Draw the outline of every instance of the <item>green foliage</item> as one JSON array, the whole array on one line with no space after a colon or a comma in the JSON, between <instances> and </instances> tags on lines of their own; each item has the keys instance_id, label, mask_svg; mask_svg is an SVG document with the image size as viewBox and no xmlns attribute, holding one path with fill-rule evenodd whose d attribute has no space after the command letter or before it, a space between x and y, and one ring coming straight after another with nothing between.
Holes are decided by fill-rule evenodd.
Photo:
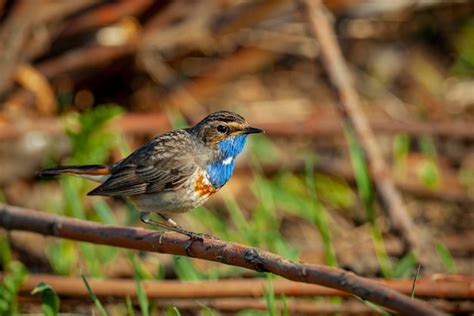
<instances>
[{"instance_id":1,"label":"green foliage","mask_svg":"<svg viewBox=\"0 0 474 316\"><path fill-rule=\"evenodd\" d=\"M63 191L63 195L65 203L64 212L65 210L65 215L80 219L85 219L86 217L83 205L83 197L86 192L82 186L84 184L83 179L72 177L61 177L60 180L61 186Z\"/></svg>"},{"instance_id":2,"label":"green foliage","mask_svg":"<svg viewBox=\"0 0 474 316\"><path fill-rule=\"evenodd\" d=\"M133 306L131 298L128 296L127 295L126 300L127 312L129 316L135 316L135 312Z\"/></svg>"},{"instance_id":3,"label":"green foliage","mask_svg":"<svg viewBox=\"0 0 474 316\"><path fill-rule=\"evenodd\" d=\"M267 248L278 253L291 260L296 260L298 256L297 250L290 247L279 231L281 219L277 212L276 207L277 192L271 182L261 176L256 175L252 184L251 188L258 201L257 205L254 208L249 224L254 235L254 238L258 239L257 243L259 247Z\"/></svg>"},{"instance_id":4,"label":"green foliage","mask_svg":"<svg viewBox=\"0 0 474 316\"><path fill-rule=\"evenodd\" d=\"M265 288L264 293L264 297L266 302L268 315L275 316L279 315L278 314L278 310L277 309L275 296L273 288L272 278L271 274L267 274L267 284L268 284Z\"/></svg>"},{"instance_id":5,"label":"green foliage","mask_svg":"<svg viewBox=\"0 0 474 316\"><path fill-rule=\"evenodd\" d=\"M315 192L317 192L319 198L323 203L329 207L338 208L349 208L355 204L355 196L351 188L347 183L342 180L338 179L319 173L314 173L314 180Z\"/></svg>"},{"instance_id":6,"label":"green foliage","mask_svg":"<svg viewBox=\"0 0 474 316\"><path fill-rule=\"evenodd\" d=\"M282 310L282 316L288 316L290 315L289 312L287 300L285 295L281 295L281 299L283 307Z\"/></svg>"},{"instance_id":7,"label":"green foliage","mask_svg":"<svg viewBox=\"0 0 474 316\"><path fill-rule=\"evenodd\" d=\"M418 168L417 173L423 184L429 188L434 188L439 187L441 181L441 177L436 163L437 157L437 152L436 147L432 138L428 136L424 136L419 139L419 144L422 154L423 152L424 159Z\"/></svg>"},{"instance_id":8,"label":"green foliage","mask_svg":"<svg viewBox=\"0 0 474 316\"><path fill-rule=\"evenodd\" d=\"M435 162L431 160L424 160L419 166L417 169L417 174L420 179L425 186L429 188L435 188L439 187L440 183L440 176L438 168Z\"/></svg>"},{"instance_id":9,"label":"green foliage","mask_svg":"<svg viewBox=\"0 0 474 316\"><path fill-rule=\"evenodd\" d=\"M60 300L53 288L49 285L41 281L31 292L32 295L40 293L41 295L41 302L42 300L41 306L43 315L49 316L53 316L58 314L60 310Z\"/></svg>"},{"instance_id":10,"label":"green foliage","mask_svg":"<svg viewBox=\"0 0 474 316\"><path fill-rule=\"evenodd\" d=\"M117 221L114 216L111 209L110 208L107 203L103 200L99 200L93 204L94 209L99 218L101 222L105 224L116 225Z\"/></svg>"},{"instance_id":11,"label":"green foliage","mask_svg":"<svg viewBox=\"0 0 474 316\"><path fill-rule=\"evenodd\" d=\"M455 45L457 49L458 53L457 59L452 67L452 71L457 75L467 77L474 75L474 18L470 18L461 29L458 33L455 39Z\"/></svg>"},{"instance_id":12,"label":"green foliage","mask_svg":"<svg viewBox=\"0 0 474 316\"><path fill-rule=\"evenodd\" d=\"M456 265L454 261L454 259L449 251L449 249L441 242L437 242L436 245L436 250L441 261L443 265L449 273L455 273L457 270Z\"/></svg>"},{"instance_id":13,"label":"green foliage","mask_svg":"<svg viewBox=\"0 0 474 316\"><path fill-rule=\"evenodd\" d=\"M166 315L171 316L179 316L181 315L179 311L176 307L170 307L166 309Z\"/></svg>"},{"instance_id":14,"label":"green foliage","mask_svg":"<svg viewBox=\"0 0 474 316\"><path fill-rule=\"evenodd\" d=\"M306 184L313 202L314 212L310 212L313 214L313 221L319 232L322 240L324 248L325 262L330 266L337 266L337 262L336 255L334 249L332 245L332 241L331 234L329 228L329 224L327 218L328 216L325 210L319 202L317 192L315 187L314 170L314 164L312 160L308 159L305 164L306 168Z\"/></svg>"},{"instance_id":15,"label":"green foliage","mask_svg":"<svg viewBox=\"0 0 474 316\"><path fill-rule=\"evenodd\" d=\"M242 211L235 199L232 196L228 195L225 198L225 203L229 212L232 221L236 229L237 234L236 238L243 236L248 245L257 246L259 242L258 234L249 224Z\"/></svg>"},{"instance_id":16,"label":"green foliage","mask_svg":"<svg viewBox=\"0 0 474 316\"><path fill-rule=\"evenodd\" d=\"M90 286L86 277L82 272L81 275L81 276L89 294L89 296L95 305L99 312L101 316L106 316L108 315L105 309L95 294Z\"/></svg>"},{"instance_id":17,"label":"green foliage","mask_svg":"<svg viewBox=\"0 0 474 316\"><path fill-rule=\"evenodd\" d=\"M111 132L106 128L111 119L118 118L122 111L120 107L112 105L103 105L87 111L80 115L76 113L70 115L66 120L66 132L71 144L71 154L67 164L81 164L102 163L106 162L112 148L119 144L120 138L116 132ZM90 274L95 277L102 276L107 263L112 261L118 252L114 247L97 246L81 242L77 248L69 241L60 240L48 246L47 254L53 268L56 273L64 275L70 274L80 258L84 260ZM105 202L101 201L94 204L95 213L88 213L84 205L84 195L90 188L90 182L82 179L71 177L61 177L60 181L63 194L64 207L58 208L65 215L81 219L99 219L105 223L115 224L116 220L110 209Z\"/></svg>"},{"instance_id":18,"label":"green foliage","mask_svg":"<svg viewBox=\"0 0 474 316\"><path fill-rule=\"evenodd\" d=\"M17 302L19 288L23 282L27 274L27 270L20 262L16 261L11 261L8 265L0 285L0 315L16 315L18 311L18 300Z\"/></svg>"},{"instance_id":19,"label":"green foliage","mask_svg":"<svg viewBox=\"0 0 474 316\"><path fill-rule=\"evenodd\" d=\"M9 266L12 261L12 258L11 251L7 237L1 233L0 238L0 257L2 266L4 271L7 271Z\"/></svg>"},{"instance_id":20,"label":"green foliage","mask_svg":"<svg viewBox=\"0 0 474 316\"><path fill-rule=\"evenodd\" d=\"M400 261L398 261L394 267L393 272L393 277L396 278L405 278L409 277L412 273L417 263L416 255L412 252L408 252Z\"/></svg>"},{"instance_id":21,"label":"green foliage","mask_svg":"<svg viewBox=\"0 0 474 316\"><path fill-rule=\"evenodd\" d=\"M349 150L354 171L358 191L364 206L369 224L371 225L372 238L376 255L382 271L385 277L392 277L392 265L384 246L382 234L376 223L375 208L375 193L369 174L365 156L363 150L355 137L354 132L350 126L346 125L345 128L345 135L349 145Z\"/></svg>"},{"instance_id":22,"label":"green foliage","mask_svg":"<svg viewBox=\"0 0 474 316\"><path fill-rule=\"evenodd\" d=\"M204 279L202 275L198 272L192 263L191 259L187 257L185 257L173 256L173 266L175 271L177 275L180 280L195 281L203 280Z\"/></svg>"},{"instance_id":23,"label":"green foliage","mask_svg":"<svg viewBox=\"0 0 474 316\"><path fill-rule=\"evenodd\" d=\"M394 137L393 144L393 154L394 168L395 170L394 175L400 177L406 174L407 170L407 159L409 154L410 148L410 137L406 134L399 134Z\"/></svg>"},{"instance_id":24,"label":"green foliage","mask_svg":"<svg viewBox=\"0 0 474 316\"><path fill-rule=\"evenodd\" d=\"M251 161L254 167L258 169L261 163L271 163L277 160L277 150L270 139L262 135L258 137L249 137L248 146L250 150L251 154Z\"/></svg>"},{"instance_id":25,"label":"green foliage","mask_svg":"<svg viewBox=\"0 0 474 316\"><path fill-rule=\"evenodd\" d=\"M149 315L149 306L148 299L145 292L140 278L138 274L135 274L136 287L137 291L137 295L139 304L142 314L142 315L147 316Z\"/></svg>"},{"instance_id":26,"label":"green foliage","mask_svg":"<svg viewBox=\"0 0 474 316\"><path fill-rule=\"evenodd\" d=\"M78 258L76 250L73 242L69 240L57 240L48 245L46 253L54 272L61 275L70 275L76 263Z\"/></svg>"},{"instance_id":27,"label":"green foliage","mask_svg":"<svg viewBox=\"0 0 474 316\"><path fill-rule=\"evenodd\" d=\"M109 131L105 129L106 125L111 119L116 118L122 113L122 109L118 106L114 105L102 105L81 114L74 121L75 128L68 126L66 132L71 143L72 151L69 163L76 164L90 164L91 162L99 164L105 162L109 156L111 148L116 145L117 141L116 133Z\"/></svg>"},{"instance_id":28,"label":"green foliage","mask_svg":"<svg viewBox=\"0 0 474 316\"><path fill-rule=\"evenodd\" d=\"M166 112L167 116L171 124L172 129L177 129L184 128L188 127L188 122L187 124L186 120L177 108L169 107L166 110Z\"/></svg>"},{"instance_id":29,"label":"green foliage","mask_svg":"<svg viewBox=\"0 0 474 316\"><path fill-rule=\"evenodd\" d=\"M214 316L219 315L218 313L209 307L207 306L203 306L202 311L201 309L200 315L205 316Z\"/></svg>"},{"instance_id":30,"label":"green foliage","mask_svg":"<svg viewBox=\"0 0 474 316\"><path fill-rule=\"evenodd\" d=\"M1 261L4 273L2 281L0 284L0 315L16 315L18 312L18 300L17 302L19 288L24 281L27 274L27 269L20 262L12 260L10 247L6 237L0 236L0 251Z\"/></svg>"},{"instance_id":31,"label":"green foliage","mask_svg":"<svg viewBox=\"0 0 474 316\"><path fill-rule=\"evenodd\" d=\"M137 297L141 311L142 315L144 316L148 316L150 313L148 298L143 287L142 282L142 277L143 273L140 272L140 268L138 264L138 261L133 256L134 260L132 260L133 264L134 272L134 276L135 280Z\"/></svg>"}]
</instances>

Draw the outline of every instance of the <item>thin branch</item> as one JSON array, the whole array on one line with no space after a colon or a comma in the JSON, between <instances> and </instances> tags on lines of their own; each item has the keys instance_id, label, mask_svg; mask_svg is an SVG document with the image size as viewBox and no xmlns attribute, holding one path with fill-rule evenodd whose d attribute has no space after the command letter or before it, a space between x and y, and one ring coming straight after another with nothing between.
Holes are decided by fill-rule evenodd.
<instances>
[{"instance_id":1,"label":"thin branch","mask_svg":"<svg viewBox=\"0 0 474 316\"><path fill-rule=\"evenodd\" d=\"M358 139L365 150L375 185L384 205L393 228L397 231L409 247L419 252L419 247L414 229L414 225L410 217L390 175L390 171L376 142L374 134L369 125L366 117L360 106L358 97L352 83L350 72L345 62L335 34L321 1L317 0L305 0L306 10L311 29L320 44L320 51L324 62L323 64L331 80L332 85L339 97L339 102L337 108L346 123L354 127Z\"/></svg>"},{"instance_id":2,"label":"thin branch","mask_svg":"<svg viewBox=\"0 0 474 316\"><path fill-rule=\"evenodd\" d=\"M189 239L185 236L171 232L164 233L138 228L133 228L107 225L62 217L31 210L0 204L0 226L8 230L21 230L75 240L126 248L146 251L188 256L245 268L262 272L269 272L294 281L317 284L347 292L404 314L409 315L445 315L425 302L410 298L394 290L385 287L373 281L358 276L351 272L316 264L306 264L292 262L272 253L255 248L207 237L189 244Z\"/></svg>"},{"instance_id":3,"label":"thin branch","mask_svg":"<svg viewBox=\"0 0 474 316\"><path fill-rule=\"evenodd\" d=\"M2 27L0 34L0 96L11 86L13 75L17 65L23 58L22 46L29 35L34 21L33 16L37 12L38 2L36 1L30 1L25 0L16 2L12 13L7 19Z\"/></svg>"},{"instance_id":4,"label":"thin branch","mask_svg":"<svg viewBox=\"0 0 474 316\"><path fill-rule=\"evenodd\" d=\"M416 137L423 135L427 135L457 139L474 140L474 131L472 127L474 123L466 120L445 122L415 121L401 122L389 119L371 119L369 122L371 127L376 133L391 134L404 133ZM276 137L308 137L315 138L334 137L343 135L342 127L338 118L330 117L330 113L323 112L322 119L312 116L307 120L296 122L268 122L264 119L259 118L253 119L251 123L265 130L268 135ZM168 130L170 126L166 115L162 112L151 112L147 113L126 113L112 128L118 131L129 134L154 134ZM54 135L61 134L65 131L62 121L56 118L41 118L17 124L19 122L0 124L0 141L22 136L27 133L39 131ZM79 66L73 65L67 65L57 68L49 66L45 63L42 67L55 76L57 71L69 71Z\"/></svg>"},{"instance_id":5,"label":"thin branch","mask_svg":"<svg viewBox=\"0 0 474 316\"><path fill-rule=\"evenodd\" d=\"M227 280L200 281L186 282L174 280L144 280L143 285L149 298L158 299L202 298L245 297L260 297L265 295L266 280L258 279L231 279ZM416 281L416 297L451 299L474 299L474 292L470 289L474 288L474 277L464 276L466 277L452 280L425 278ZM80 297L90 295L83 285L82 279L78 277L69 277L46 274L32 274L27 276L19 291L30 293L40 282L44 282L52 286L58 295ZM276 296L284 295L288 297L323 296L349 296L348 293L314 284L306 284L282 279L272 280L273 291ZM134 279L88 279L89 283L97 296L129 297L137 297ZM384 280L380 279L371 279L376 283L408 295L412 292L413 279Z\"/></svg>"}]
</instances>

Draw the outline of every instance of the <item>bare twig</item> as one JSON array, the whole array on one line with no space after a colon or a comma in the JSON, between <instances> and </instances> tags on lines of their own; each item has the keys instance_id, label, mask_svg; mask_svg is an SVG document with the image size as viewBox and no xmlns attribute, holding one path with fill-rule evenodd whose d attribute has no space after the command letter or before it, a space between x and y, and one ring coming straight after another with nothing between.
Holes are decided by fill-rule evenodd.
<instances>
[{"instance_id":1,"label":"bare twig","mask_svg":"<svg viewBox=\"0 0 474 316\"><path fill-rule=\"evenodd\" d=\"M226 280L191 282L187 282L172 280L144 280L143 285L148 297L157 299L164 298L212 298L235 297L260 297L265 295L266 280L258 279L239 279L235 280ZM474 299L474 293L471 289L474 285L474 278L466 276L462 278L449 280L430 278L418 279L416 283L416 297L452 299ZM29 293L40 282L44 282L52 286L59 295L72 296L89 296L87 289L83 285L82 279L78 277L69 277L45 274L32 274L27 277L19 290ZM284 295L288 297L315 296L348 296L348 293L314 284L307 284L281 279L271 281L273 289L275 295ZM136 297L135 280L131 279L88 279L89 283L97 296ZM373 279L374 282L395 290L404 294L410 294L413 283L411 279L401 280L393 280ZM0 272L0 280L2 275Z\"/></svg>"},{"instance_id":2,"label":"bare twig","mask_svg":"<svg viewBox=\"0 0 474 316\"><path fill-rule=\"evenodd\" d=\"M376 283L346 271L321 265L297 263L289 261L269 252L235 243L230 243L214 238L204 237L202 241L196 241L190 244L186 236L170 232L163 233L139 228L134 228L106 225L52 215L22 208L4 205L0 205L0 226L9 230L21 230L76 240L140 250L187 256L232 265L263 272L270 272L288 279L301 282L318 284L350 293L407 315L445 315L425 302L412 299L394 290L389 289Z\"/></svg>"},{"instance_id":3,"label":"bare twig","mask_svg":"<svg viewBox=\"0 0 474 316\"><path fill-rule=\"evenodd\" d=\"M369 122L372 129L378 133L391 134L403 133L414 136L427 135L474 140L473 122L465 121L439 122L435 124L429 121L408 121L403 123L387 119L374 119ZM265 130L268 135L280 137L306 137L317 138L338 136L342 135L342 127L338 119L329 119L324 115L325 119L318 122L316 117L306 121L296 122L268 122L258 118L251 120L253 124ZM117 129L125 133L136 134L153 134L167 130L170 126L167 122L166 115L160 111L150 113L126 113L117 125ZM21 136L25 133L46 130L50 133L59 134L63 132L63 125L60 119L45 119L41 118L22 125L14 124L8 124L0 125L0 140L8 139ZM49 76L55 76L60 73L76 69L80 66L61 61L55 66L43 64L42 68ZM90 54L85 52L85 57ZM120 58L120 54L116 55L111 53Z\"/></svg>"},{"instance_id":4,"label":"bare twig","mask_svg":"<svg viewBox=\"0 0 474 316\"><path fill-rule=\"evenodd\" d=\"M117 59L121 58L130 54L135 50L135 45L131 43L117 46L100 46L100 45L85 47L81 47L75 50L72 50L56 58L45 61L38 65L37 69L43 73L46 77L51 78L69 72L76 70L83 70L88 67L96 67L99 65L109 64L113 62Z\"/></svg>"},{"instance_id":5,"label":"bare twig","mask_svg":"<svg viewBox=\"0 0 474 316\"><path fill-rule=\"evenodd\" d=\"M6 21L1 31L0 36L0 96L12 85L12 78L17 65L22 59L21 48L29 34L34 20L33 17L36 12L38 1L33 1L23 0L16 3L12 13Z\"/></svg>"},{"instance_id":6,"label":"bare twig","mask_svg":"<svg viewBox=\"0 0 474 316\"><path fill-rule=\"evenodd\" d=\"M324 64L334 89L338 92L340 102L337 107L346 123L351 124L354 128L358 139L361 143L366 153L373 180L384 205L393 227L400 235L409 247L418 251L419 247L414 230L414 226L401 198L390 175L389 169L386 164L377 144L373 133L360 106L357 94L352 84L351 76L343 57L334 32L323 6L319 0L305 0L307 14L312 31L320 44L320 52L324 60Z\"/></svg>"},{"instance_id":7,"label":"bare twig","mask_svg":"<svg viewBox=\"0 0 474 316\"><path fill-rule=\"evenodd\" d=\"M86 13L67 21L62 35L67 36L75 35L76 34L89 29L101 27L114 23L125 17L136 16L140 14L152 4L152 0L136 0L134 1L122 1L104 4Z\"/></svg>"}]
</instances>

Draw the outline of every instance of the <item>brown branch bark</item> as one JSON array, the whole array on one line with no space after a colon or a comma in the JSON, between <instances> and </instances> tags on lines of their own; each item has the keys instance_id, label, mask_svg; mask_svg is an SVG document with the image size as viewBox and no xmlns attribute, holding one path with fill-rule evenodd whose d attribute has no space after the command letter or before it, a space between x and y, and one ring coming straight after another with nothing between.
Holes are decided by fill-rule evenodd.
<instances>
[{"instance_id":1,"label":"brown branch bark","mask_svg":"<svg viewBox=\"0 0 474 316\"><path fill-rule=\"evenodd\" d=\"M224 280L191 282L186 282L174 280L146 280L142 282L148 297L153 299L188 298L260 297L265 295L265 289L269 283L265 280L255 279ZM416 283L416 297L451 299L474 299L474 292L470 289L474 288L474 277L466 276L455 279L439 279L428 278L418 279ZM80 277L69 277L46 274L30 274L22 285L20 291L27 293L31 292L39 282L44 282L52 286L58 295L84 297L89 295ZM315 284L307 284L281 279L272 281L273 290L275 295L284 295L288 297L323 296L349 296L349 293ZM136 297L135 279L89 279L92 288L97 296ZM378 279L370 279L374 282L404 294L411 295L413 280L409 279L390 280Z\"/></svg>"},{"instance_id":2,"label":"brown branch bark","mask_svg":"<svg viewBox=\"0 0 474 316\"><path fill-rule=\"evenodd\" d=\"M358 97L352 83L350 72L346 64L334 32L321 1L317 0L305 0L306 11L312 32L320 44L321 55L324 61L323 65L331 80L332 85L339 97L339 103L337 107L346 124L353 126L357 137L365 151L374 182L392 226L400 235L409 247L420 253L418 243L413 224L399 193L390 175L389 169L376 142L375 137L360 106Z\"/></svg>"},{"instance_id":3,"label":"brown branch bark","mask_svg":"<svg viewBox=\"0 0 474 316\"><path fill-rule=\"evenodd\" d=\"M162 233L145 229L114 226L67 218L7 205L0 205L0 226L8 230L23 230L53 236L94 243L139 250L186 256L237 266L257 271L272 273L294 281L317 284L347 292L407 315L445 315L425 302L410 298L398 292L344 270L315 264L294 263L269 252L239 244L226 242L218 239L205 237L202 241L195 241L190 245L187 236L170 232Z\"/></svg>"}]
</instances>

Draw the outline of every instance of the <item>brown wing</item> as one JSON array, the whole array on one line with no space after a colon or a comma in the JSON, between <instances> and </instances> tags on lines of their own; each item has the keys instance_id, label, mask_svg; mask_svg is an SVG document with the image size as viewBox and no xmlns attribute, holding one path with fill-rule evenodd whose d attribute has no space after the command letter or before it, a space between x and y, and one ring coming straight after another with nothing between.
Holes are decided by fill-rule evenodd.
<instances>
[{"instance_id":1,"label":"brown wing","mask_svg":"<svg viewBox=\"0 0 474 316\"><path fill-rule=\"evenodd\" d=\"M156 137L138 149L125 159L115 164L112 168L112 173L111 177L98 187L87 194L89 195L128 196L160 192L164 190L169 190L176 189L183 185L195 171L197 167L191 150L192 146L191 140L187 131L183 130L178 130Z\"/></svg>"}]
</instances>

